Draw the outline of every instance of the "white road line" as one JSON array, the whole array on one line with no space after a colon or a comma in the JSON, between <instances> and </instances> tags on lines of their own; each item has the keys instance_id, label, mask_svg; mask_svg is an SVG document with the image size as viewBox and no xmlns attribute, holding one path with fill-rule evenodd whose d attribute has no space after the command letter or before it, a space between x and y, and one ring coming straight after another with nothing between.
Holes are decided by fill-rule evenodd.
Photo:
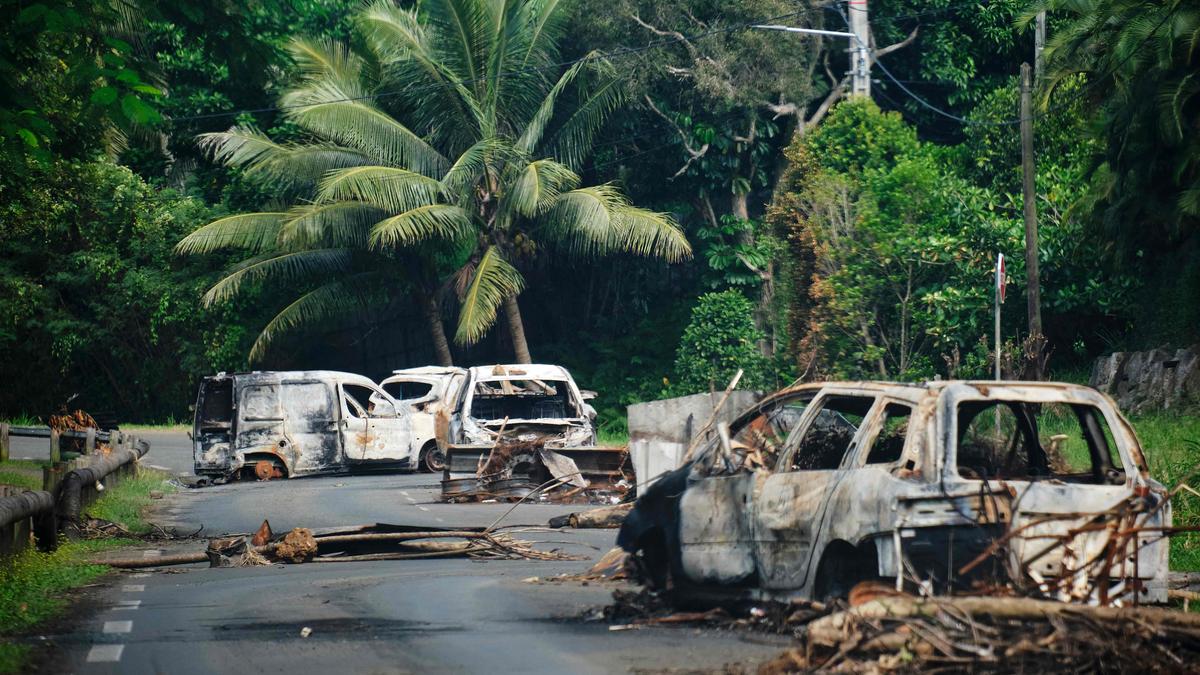
<instances>
[{"instance_id":1,"label":"white road line","mask_svg":"<svg viewBox=\"0 0 1200 675\"><path fill-rule=\"evenodd\" d=\"M112 610L135 610L139 608L142 602L141 600L118 600L116 605Z\"/></svg>"},{"instance_id":2,"label":"white road line","mask_svg":"<svg viewBox=\"0 0 1200 675\"><path fill-rule=\"evenodd\" d=\"M416 500L414 498L410 497L406 497L407 500L411 503L415 504L416 502Z\"/></svg>"},{"instance_id":3,"label":"white road line","mask_svg":"<svg viewBox=\"0 0 1200 675\"><path fill-rule=\"evenodd\" d=\"M422 511L428 512L430 510L426 507L422 506L418 506L418 509Z\"/></svg>"},{"instance_id":4,"label":"white road line","mask_svg":"<svg viewBox=\"0 0 1200 675\"><path fill-rule=\"evenodd\" d=\"M103 627L102 632L107 634L116 633L128 633L132 631L133 622L129 619L124 621L105 621Z\"/></svg>"},{"instance_id":5,"label":"white road line","mask_svg":"<svg viewBox=\"0 0 1200 675\"><path fill-rule=\"evenodd\" d=\"M151 574L146 572L136 573L130 575L131 578L146 578L151 576Z\"/></svg>"},{"instance_id":6,"label":"white road line","mask_svg":"<svg viewBox=\"0 0 1200 675\"><path fill-rule=\"evenodd\" d=\"M443 518L439 517L435 517L435 520L438 522L445 522Z\"/></svg>"},{"instance_id":7,"label":"white road line","mask_svg":"<svg viewBox=\"0 0 1200 675\"><path fill-rule=\"evenodd\" d=\"M400 491L400 494L406 497L409 496L409 492L408 494L406 491Z\"/></svg>"},{"instance_id":8,"label":"white road line","mask_svg":"<svg viewBox=\"0 0 1200 675\"><path fill-rule=\"evenodd\" d=\"M161 555L161 551L157 550L147 550L143 552L143 557L146 558L158 557Z\"/></svg>"},{"instance_id":9,"label":"white road line","mask_svg":"<svg viewBox=\"0 0 1200 675\"><path fill-rule=\"evenodd\" d=\"M104 662L119 662L121 658L124 647L122 644L108 645L96 645L92 647L87 656L87 662L91 663Z\"/></svg>"},{"instance_id":10,"label":"white road line","mask_svg":"<svg viewBox=\"0 0 1200 675\"><path fill-rule=\"evenodd\" d=\"M127 584L122 586L122 592L143 592L145 588L145 584Z\"/></svg>"}]
</instances>

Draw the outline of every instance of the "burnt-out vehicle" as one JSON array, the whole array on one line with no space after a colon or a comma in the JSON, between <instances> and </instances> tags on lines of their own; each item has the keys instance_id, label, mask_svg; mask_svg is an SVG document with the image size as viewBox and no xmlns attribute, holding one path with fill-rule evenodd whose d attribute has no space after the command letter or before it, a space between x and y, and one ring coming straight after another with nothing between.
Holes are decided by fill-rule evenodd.
<instances>
[{"instance_id":1,"label":"burnt-out vehicle","mask_svg":"<svg viewBox=\"0 0 1200 675\"><path fill-rule=\"evenodd\" d=\"M346 472L356 468L414 469L418 462L420 446L413 443L411 412L365 376L333 371L283 371L222 374L202 379L195 407L193 438L195 474L219 480L245 476L275 478Z\"/></svg>"},{"instance_id":2,"label":"burnt-out vehicle","mask_svg":"<svg viewBox=\"0 0 1200 675\"><path fill-rule=\"evenodd\" d=\"M590 480L618 480L624 456L623 448L596 447L595 413L567 370L558 365L523 364L473 367L469 369L445 434L446 466L443 484L443 497L454 497L461 489L472 493L479 488L475 480L487 462L496 465L483 479L500 478L519 483L522 489L542 483L553 475L562 475L568 482L582 487Z\"/></svg>"},{"instance_id":3,"label":"burnt-out vehicle","mask_svg":"<svg viewBox=\"0 0 1200 675\"><path fill-rule=\"evenodd\" d=\"M960 590L1001 582L1041 596L1085 602L1166 601L1168 544L1162 534L1172 521L1166 489L1150 477L1138 439L1111 399L1088 387L1050 383L940 381L914 385L866 382L801 385L769 396L725 426L682 467L667 474L641 495L617 537L649 584L695 596L822 599L843 594L861 581L886 579L897 586L919 584L933 591Z\"/></svg>"},{"instance_id":4,"label":"burnt-out vehicle","mask_svg":"<svg viewBox=\"0 0 1200 675\"><path fill-rule=\"evenodd\" d=\"M393 371L392 375L380 381L380 386L397 401L400 406L408 408L412 414L413 444L420 448L417 469L430 472L442 472L445 468L445 449L438 444L438 437L445 438L448 433L452 414L467 374L465 368L436 366L425 366Z\"/></svg>"}]
</instances>

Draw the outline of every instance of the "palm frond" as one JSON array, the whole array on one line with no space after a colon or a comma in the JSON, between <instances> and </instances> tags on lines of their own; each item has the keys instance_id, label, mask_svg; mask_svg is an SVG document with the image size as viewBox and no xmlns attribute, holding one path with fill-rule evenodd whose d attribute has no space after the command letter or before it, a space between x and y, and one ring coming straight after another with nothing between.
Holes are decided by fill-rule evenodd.
<instances>
[{"instance_id":1,"label":"palm frond","mask_svg":"<svg viewBox=\"0 0 1200 675\"><path fill-rule=\"evenodd\" d=\"M462 237L469 233L472 225L470 216L462 207L446 204L431 204L415 208L377 223L371 232L370 245L374 248L402 247L430 239L454 240Z\"/></svg>"},{"instance_id":2,"label":"palm frond","mask_svg":"<svg viewBox=\"0 0 1200 675\"><path fill-rule=\"evenodd\" d=\"M186 236L176 245L174 250L177 255L203 254L225 249L244 249L256 253L275 246L281 225L288 215L280 212L260 212L234 215L225 217L203 226Z\"/></svg>"},{"instance_id":3,"label":"palm frond","mask_svg":"<svg viewBox=\"0 0 1200 675\"><path fill-rule=\"evenodd\" d=\"M370 158L360 151L327 143L278 144L257 130L245 127L235 127L225 132L206 133L198 136L198 145L215 160L226 165L244 167L248 173L262 173L281 183L314 182L328 171L370 163Z\"/></svg>"},{"instance_id":4,"label":"palm frond","mask_svg":"<svg viewBox=\"0 0 1200 675\"><path fill-rule=\"evenodd\" d=\"M504 259L499 250L494 246L488 248L474 267L474 274L460 301L460 311L455 340L459 345L469 345L478 342L494 324L498 308L505 299L519 294L524 289L524 280L518 271Z\"/></svg>"},{"instance_id":5,"label":"palm frond","mask_svg":"<svg viewBox=\"0 0 1200 675\"><path fill-rule=\"evenodd\" d=\"M547 127L554 115L558 98L586 67L587 61L580 61L566 70L544 98L537 111L522 131L516 143L517 148L527 153L533 153L541 141ZM593 53L588 53L587 57L591 57Z\"/></svg>"},{"instance_id":6,"label":"palm frond","mask_svg":"<svg viewBox=\"0 0 1200 675\"><path fill-rule=\"evenodd\" d=\"M282 102L287 118L317 136L360 150L383 164L403 167L428 176L439 176L447 167L448 161L426 141L368 100L364 99L354 100L332 82L320 82L290 92L283 97Z\"/></svg>"},{"instance_id":7,"label":"palm frond","mask_svg":"<svg viewBox=\"0 0 1200 675\"><path fill-rule=\"evenodd\" d=\"M327 203L298 205L288 211L286 222L281 226L277 243L283 250L288 251L327 247L362 249L367 248L371 229L377 222L387 216L388 212L374 206L356 201L338 201Z\"/></svg>"},{"instance_id":8,"label":"palm frond","mask_svg":"<svg viewBox=\"0 0 1200 675\"><path fill-rule=\"evenodd\" d=\"M287 45L288 51L304 79L311 82L332 81L350 96L361 96L367 93L362 87L364 71L364 64L361 58L353 53L348 46L328 38L317 40L305 38L294 38Z\"/></svg>"},{"instance_id":9,"label":"palm frond","mask_svg":"<svg viewBox=\"0 0 1200 675\"><path fill-rule=\"evenodd\" d=\"M626 91L623 81L614 77L609 77L594 86L588 88L585 98L542 146L555 158L574 169L578 169L592 152L594 138L606 120L626 100Z\"/></svg>"},{"instance_id":10,"label":"palm frond","mask_svg":"<svg viewBox=\"0 0 1200 675\"><path fill-rule=\"evenodd\" d=\"M326 323L332 320L345 318L366 310L387 292L378 272L367 272L325 284L300 296L272 318L260 333L250 351L249 358L252 363L260 361L274 341L287 332L303 326Z\"/></svg>"},{"instance_id":11,"label":"palm frond","mask_svg":"<svg viewBox=\"0 0 1200 675\"><path fill-rule=\"evenodd\" d=\"M669 262L678 262L691 256L691 247L679 226L667 215L633 207L624 195L611 184L576 189L562 194L540 221L546 237L564 247L570 254L582 257L591 257L618 252L665 259Z\"/></svg>"},{"instance_id":12,"label":"palm frond","mask_svg":"<svg viewBox=\"0 0 1200 675\"><path fill-rule=\"evenodd\" d=\"M318 189L317 198L319 202L330 202L354 200L379 208L391 213L399 213L437 201L441 188L440 181L406 169L380 166L366 166L331 172L322 181Z\"/></svg>"},{"instance_id":13,"label":"palm frond","mask_svg":"<svg viewBox=\"0 0 1200 675\"><path fill-rule=\"evenodd\" d=\"M316 249L296 252L270 254L250 259L234 267L202 296L202 305L207 306L224 301L236 295L244 283L263 280L286 283L321 275L343 274L351 269L352 253L344 249Z\"/></svg>"},{"instance_id":14,"label":"palm frond","mask_svg":"<svg viewBox=\"0 0 1200 675\"><path fill-rule=\"evenodd\" d=\"M477 142L460 154L441 181L442 189L446 195L461 195L464 190L477 183L486 174L489 164L498 164L518 158L510 144L502 138L490 137Z\"/></svg>"},{"instance_id":15,"label":"palm frond","mask_svg":"<svg viewBox=\"0 0 1200 675\"><path fill-rule=\"evenodd\" d=\"M575 188L580 182L579 176L567 167L552 160L544 159L530 162L509 183L503 198L505 208L526 217L532 217L544 212L554 205L563 192Z\"/></svg>"},{"instance_id":16,"label":"palm frond","mask_svg":"<svg viewBox=\"0 0 1200 675\"><path fill-rule=\"evenodd\" d=\"M484 78L484 67L486 59L486 49L494 29L494 23L485 2L478 0L425 0L420 5L428 22L434 28L430 34L435 40L434 47L444 65L461 80Z\"/></svg>"}]
</instances>

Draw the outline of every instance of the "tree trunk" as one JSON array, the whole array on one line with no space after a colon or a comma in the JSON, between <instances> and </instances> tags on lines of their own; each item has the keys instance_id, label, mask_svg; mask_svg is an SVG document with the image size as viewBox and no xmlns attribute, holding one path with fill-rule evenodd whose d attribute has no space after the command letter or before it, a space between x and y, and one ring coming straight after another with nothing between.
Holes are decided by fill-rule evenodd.
<instances>
[{"instance_id":1,"label":"tree trunk","mask_svg":"<svg viewBox=\"0 0 1200 675\"><path fill-rule=\"evenodd\" d=\"M426 292L420 292L416 300L421 308L429 330L435 355L438 365L449 367L453 365L452 355L443 324L440 309L434 294Z\"/></svg>"},{"instance_id":2,"label":"tree trunk","mask_svg":"<svg viewBox=\"0 0 1200 675\"><path fill-rule=\"evenodd\" d=\"M734 216L742 220L749 220L748 207L748 195L744 193L734 193L732 196L731 208Z\"/></svg>"},{"instance_id":3,"label":"tree trunk","mask_svg":"<svg viewBox=\"0 0 1200 675\"><path fill-rule=\"evenodd\" d=\"M532 363L531 357L525 335L523 324L516 296L514 295L506 298L504 302L504 309L508 322L508 326L516 363L527 364Z\"/></svg>"}]
</instances>

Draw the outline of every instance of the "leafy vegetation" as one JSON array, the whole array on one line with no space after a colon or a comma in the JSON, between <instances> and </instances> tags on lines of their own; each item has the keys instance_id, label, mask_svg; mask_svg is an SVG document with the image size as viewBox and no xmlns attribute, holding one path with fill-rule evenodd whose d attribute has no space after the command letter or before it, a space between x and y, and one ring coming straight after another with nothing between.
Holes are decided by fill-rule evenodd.
<instances>
[{"instance_id":1,"label":"leafy vegetation","mask_svg":"<svg viewBox=\"0 0 1200 675\"><path fill-rule=\"evenodd\" d=\"M95 553L134 544L134 539L104 538L91 540L63 541L53 553L44 553L31 548L11 558L0 561L0 673L22 672L29 650L26 646L10 642L8 638L24 633L41 623L58 615L67 605L65 592L89 583L108 572L108 567L87 562ZM136 477L126 479L102 495L88 510L92 515L112 520L135 532L145 531L148 527L142 517L143 512L150 503L149 489L164 490L166 473L142 469Z\"/></svg>"}]
</instances>

